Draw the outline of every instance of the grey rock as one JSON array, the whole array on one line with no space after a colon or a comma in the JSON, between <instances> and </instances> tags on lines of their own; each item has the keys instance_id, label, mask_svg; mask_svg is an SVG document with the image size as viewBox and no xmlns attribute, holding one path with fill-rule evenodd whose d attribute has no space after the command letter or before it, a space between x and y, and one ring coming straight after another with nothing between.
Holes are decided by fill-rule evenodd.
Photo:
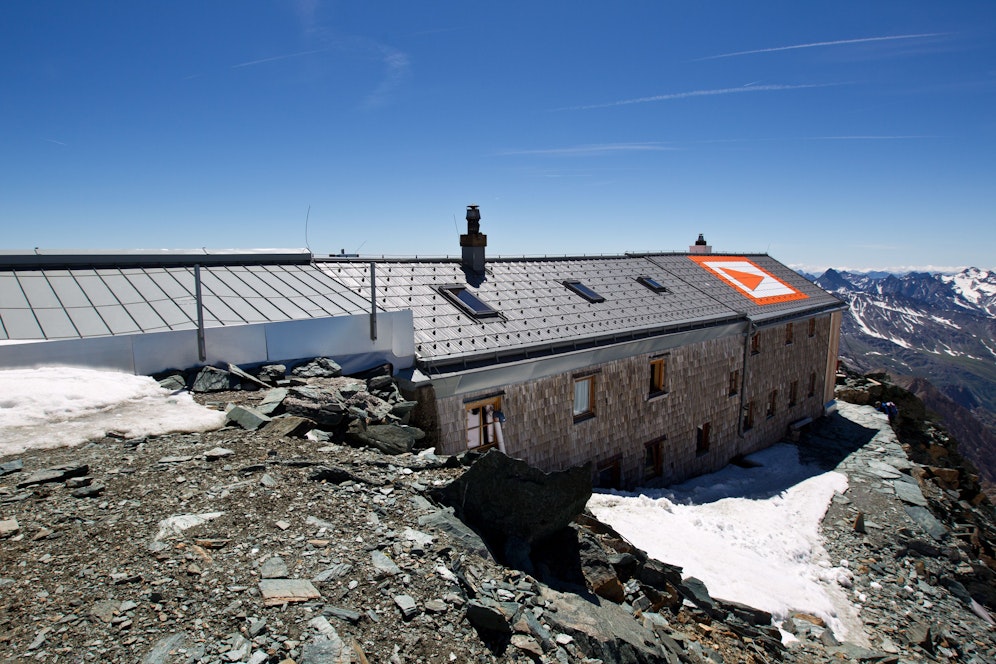
<instances>
[{"instance_id":1,"label":"grey rock","mask_svg":"<svg viewBox=\"0 0 996 664\"><path fill-rule=\"evenodd\" d=\"M589 657L601 659L605 664L648 664L666 661L663 650L655 644L657 640L653 632L636 622L630 613L618 605L602 600L595 601L575 594L558 592L544 587L542 593L544 599L557 610L545 612L543 620L553 632L570 636L578 647Z\"/></svg>"},{"instance_id":2,"label":"grey rock","mask_svg":"<svg viewBox=\"0 0 996 664\"><path fill-rule=\"evenodd\" d=\"M286 366L283 364L269 364L267 365L263 365L259 370L258 375L261 380L273 383L286 379Z\"/></svg>"},{"instance_id":3,"label":"grey rock","mask_svg":"<svg viewBox=\"0 0 996 664\"><path fill-rule=\"evenodd\" d=\"M891 483L898 498L906 503L926 508L928 504L919 487L910 482L902 480L896 480Z\"/></svg>"},{"instance_id":4,"label":"grey rock","mask_svg":"<svg viewBox=\"0 0 996 664\"><path fill-rule=\"evenodd\" d=\"M23 461L19 459L15 459L0 464L0 476L2 476L23 470Z\"/></svg>"},{"instance_id":5,"label":"grey rock","mask_svg":"<svg viewBox=\"0 0 996 664\"><path fill-rule=\"evenodd\" d=\"M418 516L418 524L435 528L448 535L467 550L487 559L491 559L491 553L479 535L456 517L452 507L435 511L427 515Z\"/></svg>"},{"instance_id":6,"label":"grey rock","mask_svg":"<svg viewBox=\"0 0 996 664\"><path fill-rule=\"evenodd\" d=\"M54 482L64 482L68 479L74 477L86 476L89 472L89 466L85 464L65 464L33 472L20 481L16 483L16 488L24 488L37 485Z\"/></svg>"},{"instance_id":7,"label":"grey rock","mask_svg":"<svg viewBox=\"0 0 996 664\"><path fill-rule=\"evenodd\" d=\"M98 497L106 490L106 486L102 484L92 484L94 485L85 486L75 489L70 492L70 495L75 498L87 498Z\"/></svg>"},{"instance_id":8,"label":"grey rock","mask_svg":"<svg viewBox=\"0 0 996 664\"><path fill-rule=\"evenodd\" d=\"M289 570L284 560L279 556L273 556L264 561L261 567L261 577L265 579L280 579L289 577Z\"/></svg>"},{"instance_id":9,"label":"grey rock","mask_svg":"<svg viewBox=\"0 0 996 664\"><path fill-rule=\"evenodd\" d=\"M94 603L90 610L90 614L98 618L105 623L110 623L119 612L121 602L114 600L101 600Z\"/></svg>"},{"instance_id":10,"label":"grey rock","mask_svg":"<svg viewBox=\"0 0 996 664\"><path fill-rule=\"evenodd\" d=\"M309 419L303 417L290 415L274 418L263 427L262 432L273 437L302 437L310 430L315 427L316 423Z\"/></svg>"},{"instance_id":11,"label":"grey rock","mask_svg":"<svg viewBox=\"0 0 996 664\"><path fill-rule=\"evenodd\" d=\"M318 573L312 580L315 582L324 582L329 580L343 577L351 571L352 565L348 563L339 563Z\"/></svg>"},{"instance_id":12,"label":"grey rock","mask_svg":"<svg viewBox=\"0 0 996 664\"><path fill-rule=\"evenodd\" d=\"M271 421L270 417L251 407L235 405L226 414L226 422L236 424L242 428L247 430L254 431L258 429L263 425Z\"/></svg>"},{"instance_id":13,"label":"grey rock","mask_svg":"<svg viewBox=\"0 0 996 664\"><path fill-rule=\"evenodd\" d=\"M298 366L293 369L291 373L295 376L307 378L318 377L322 378L337 377L342 376L342 367L329 358L322 358L317 358L303 365Z\"/></svg>"},{"instance_id":14,"label":"grey rock","mask_svg":"<svg viewBox=\"0 0 996 664\"><path fill-rule=\"evenodd\" d=\"M371 552L371 561L379 577L400 575L401 569L385 554L379 550L375 550Z\"/></svg>"},{"instance_id":15,"label":"grey rock","mask_svg":"<svg viewBox=\"0 0 996 664\"><path fill-rule=\"evenodd\" d=\"M343 422L346 416L346 408L344 404L334 401L322 401L292 396L288 396L283 400L282 404L286 413L308 419L323 427L335 428Z\"/></svg>"},{"instance_id":16,"label":"grey rock","mask_svg":"<svg viewBox=\"0 0 996 664\"><path fill-rule=\"evenodd\" d=\"M591 494L591 463L559 472L547 473L530 466L524 461L511 458L496 450L491 450L478 459L465 473L445 487L433 492L433 497L444 504L452 506L459 518L487 536L493 536L499 539L514 537L526 543L532 543L562 529L576 516L582 512Z\"/></svg>"},{"instance_id":17,"label":"grey rock","mask_svg":"<svg viewBox=\"0 0 996 664\"><path fill-rule=\"evenodd\" d=\"M409 620L418 614L418 607L414 598L406 594L398 595L393 598L395 603L401 612L404 620Z\"/></svg>"},{"instance_id":18,"label":"grey rock","mask_svg":"<svg viewBox=\"0 0 996 664\"><path fill-rule=\"evenodd\" d=\"M158 381L158 384L164 389L171 392L178 392L186 389L186 382L182 375L178 374L174 374L163 378Z\"/></svg>"},{"instance_id":19,"label":"grey rock","mask_svg":"<svg viewBox=\"0 0 996 664\"><path fill-rule=\"evenodd\" d=\"M256 409L267 415L271 415L275 410L279 408L287 397L289 393L288 388L272 388L265 393L263 398Z\"/></svg>"},{"instance_id":20,"label":"grey rock","mask_svg":"<svg viewBox=\"0 0 996 664\"><path fill-rule=\"evenodd\" d=\"M234 450L218 446L204 452L204 456L207 461L214 461L232 456L235 454Z\"/></svg>"},{"instance_id":21,"label":"grey rock","mask_svg":"<svg viewBox=\"0 0 996 664\"><path fill-rule=\"evenodd\" d=\"M254 376L246 372L236 365L229 363L227 366L229 373L243 381L247 382L258 387L269 388L268 384L260 380Z\"/></svg>"},{"instance_id":22,"label":"grey rock","mask_svg":"<svg viewBox=\"0 0 996 664\"><path fill-rule=\"evenodd\" d=\"M416 442L425 438L425 433L420 429L411 426L389 424L385 425L356 426L350 428L346 435L346 439L350 444L372 447L377 449L386 454L393 455L411 452Z\"/></svg>"},{"instance_id":23,"label":"grey rock","mask_svg":"<svg viewBox=\"0 0 996 664\"><path fill-rule=\"evenodd\" d=\"M907 514L929 535L935 540L940 541L947 535L947 528L936 519L926 508L913 505L906 505L904 508Z\"/></svg>"},{"instance_id":24,"label":"grey rock","mask_svg":"<svg viewBox=\"0 0 996 664\"><path fill-rule=\"evenodd\" d=\"M236 382L228 372L211 366L204 366L198 373L191 386L191 391L203 393L208 392L227 391L234 387L233 383Z\"/></svg>"},{"instance_id":25,"label":"grey rock","mask_svg":"<svg viewBox=\"0 0 996 664\"><path fill-rule=\"evenodd\" d=\"M328 605L323 608L322 613L323 615L337 618L354 624L360 621L363 615L360 612L350 609L342 607Z\"/></svg>"},{"instance_id":26,"label":"grey rock","mask_svg":"<svg viewBox=\"0 0 996 664\"><path fill-rule=\"evenodd\" d=\"M503 605L487 598L480 598L469 601L466 606L465 613L468 622L478 630L494 634L512 634L511 624L514 616L509 615Z\"/></svg>"},{"instance_id":27,"label":"grey rock","mask_svg":"<svg viewBox=\"0 0 996 664\"><path fill-rule=\"evenodd\" d=\"M153 647L145 656L141 661L141 664L166 664L171 653L187 644L189 637L185 632L179 632L164 637L158 640Z\"/></svg>"}]
</instances>

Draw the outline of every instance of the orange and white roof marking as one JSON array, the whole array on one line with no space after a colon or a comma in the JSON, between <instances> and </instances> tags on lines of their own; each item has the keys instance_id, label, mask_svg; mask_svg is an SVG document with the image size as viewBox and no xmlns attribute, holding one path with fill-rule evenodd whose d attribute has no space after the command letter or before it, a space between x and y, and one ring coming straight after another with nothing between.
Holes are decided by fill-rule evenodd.
<instances>
[{"instance_id":1,"label":"orange and white roof marking","mask_svg":"<svg viewBox=\"0 0 996 664\"><path fill-rule=\"evenodd\" d=\"M757 304L763 305L808 298L808 296L785 283L744 257L700 255L688 257Z\"/></svg>"}]
</instances>

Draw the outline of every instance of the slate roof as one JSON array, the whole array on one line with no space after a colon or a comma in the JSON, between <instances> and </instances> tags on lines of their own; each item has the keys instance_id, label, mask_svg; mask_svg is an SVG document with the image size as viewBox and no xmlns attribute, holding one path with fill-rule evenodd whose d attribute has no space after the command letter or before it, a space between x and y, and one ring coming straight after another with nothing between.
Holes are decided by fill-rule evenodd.
<instances>
[{"instance_id":1,"label":"slate roof","mask_svg":"<svg viewBox=\"0 0 996 664\"><path fill-rule=\"evenodd\" d=\"M466 365L503 359L515 359L685 329L745 320L747 316L782 316L840 306L842 302L767 255L750 255L749 259L808 297L791 302L758 305L682 254L587 258L537 259L488 259L483 280L464 270L459 260L378 260L376 279L378 304L388 310L412 309L414 319L416 352L423 364L438 366L461 363ZM317 263L331 276L358 295L369 293L369 261L331 260ZM464 286L502 315L479 318L467 313L440 292L440 286ZM579 280L605 298L604 302L592 303L562 285L565 280ZM636 281L640 277L649 277L666 287L668 292L659 294Z\"/></svg>"},{"instance_id":2,"label":"slate roof","mask_svg":"<svg viewBox=\"0 0 996 664\"><path fill-rule=\"evenodd\" d=\"M35 259L25 252L0 256L0 340L33 340L79 338L197 328L194 263L200 264L204 321L206 327L282 321L364 313L370 312L368 298L350 291L312 264L308 253L301 263L301 254L228 254L211 256L162 252L150 254L83 254Z\"/></svg>"}]
</instances>

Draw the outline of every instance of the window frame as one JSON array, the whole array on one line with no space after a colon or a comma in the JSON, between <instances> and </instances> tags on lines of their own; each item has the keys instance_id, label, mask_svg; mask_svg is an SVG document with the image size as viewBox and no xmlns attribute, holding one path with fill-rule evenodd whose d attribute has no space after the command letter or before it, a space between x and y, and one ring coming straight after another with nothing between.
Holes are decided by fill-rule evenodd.
<instances>
[{"instance_id":1,"label":"window frame","mask_svg":"<svg viewBox=\"0 0 996 664\"><path fill-rule=\"evenodd\" d=\"M740 368L736 368L731 370L730 374L728 396L735 396L739 394L740 384Z\"/></svg>"},{"instance_id":2,"label":"window frame","mask_svg":"<svg viewBox=\"0 0 996 664\"><path fill-rule=\"evenodd\" d=\"M572 399L573 422L578 423L596 417L595 400L595 384L596 374L588 374L581 376L575 376L572 381L573 388ZM587 383L588 387L587 394L587 408L583 410L578 411L578 385L582 383Z\"/></svg>"},{"instance_id":3,"label":"window frame","mask_svg":"<svg viewBox=\"0 0 996 664\"><path fill-rule=\"evenodd\" d=\"M650 388L648 394L648 398L653 398L667 394L667 356L651 357L649 361L650 375Z\"/></svg>"},{"instance_id":4,"label":"window frame","mask_svg":"<svg viewBox=\"0 0 996 664\"><path fill-rule=\"evenodd\" d=\"M706 454L709 452L711 444L710 438L711 428L711 422L706 422L696 428L696 456L701 456Z\"/></svg>"},{"instance_id":5,"label":"window frame","mask_svg":"<svg viewBox=\"0 0 996 664\"><path fill-rule=\"evenodd\" d=\"M798 380L794 380L790 382L789 389L789 393L788 406L791 407L798 405Z\"/></svg>"},{"instance_id":6,"label":"window frame","mask_svg":"<svg viewBox=\"0 0 996 664\"><path fill-rule=\"evenodd\" d=\"M502 412L502 395L496 395L470 401L464 404L465 415L464 420L464 437L467 450L479 452L499 447L497 439L496 427L501 428L501 422L493 414ZM478 409L481 411L478 424L472 427L470 421L471 412ZM478 442L477 446L471 446L471 431L476 429ZM492 407L492 418L490 422L485 419L485 410L488 406ZM489 430L491 439L487 440Z\"/></svg>"},{"instance_id":7,"label":"window frame","mask_svg":"<svg viewBox=\"0 0 996 664\"><path fill-rule=\"evenodd\" d=\"M787 322L785 329L785 344L790 345L794 343L794 326L793 322Z\"/></svg>"},{"instance_id":8,"label":"window frame","mask_svg":"<svg viewBox=\"0 0 996 664\"><path fill-rule=\"evenodd\" d=\"M751 355L756 355L760 353L760 332L755 332L750 341L750 351Z\"/></svg>"},{"instance_id":9,"label":"window frame","mask_svg":"<svg viewBox=\"0 0 996 664\"><path fill-rule=\"evenodd\" d=\"M591 303L600 303L605 302L605 298L595 291L589 286L577 279L569 279L562 282L565 287L586 300Z\"/></svg>"},{"instance_id":10,"label":"window frame","mask_svg":"<svg viewBox=\"0 0 996 664\"><path fill-rule=\"evenodd\" d=\"M664 443L668 437L662 436L644 443L644 452L643 479L646 480L657 478L663 476L663 465Z\"/></svg>"},{"instance_id":11,"label":"window frame","mask_svg":"<svg viewBox=\"0 0 996 664\"><path fill-rule=\"evenodd\" d=\"M816 317L811 317L808 322L808 337L815 337L816 333Z\"/></svg>"},{"instance_id":12,"label":"window frame","mask_svg":"<svg viewBox=\"0 0 996 664\"><path fill-rule=\"evenodd\" d=\"M769 394L766 411L766 418L770 418L774 417L777 412L777 404L778 390L773 388Z\"/></svg>"},{"instance_id":13,"label":"window frame","mask_svg":"<svg viewBox=\"0 0 996 664\"><path fill-rule=\"evenodd\" d=\"M814 397L816 394L816 389L817 375L815 371L810 374L808 397Z\"/></svg>"},{"instance_id":14,"label":"window frame","mask_svg":"<svg viewBox=\"0 0 996 664\"><path fill-rule=\"evenodd\" d=\"M500 317L501 313L479 297L465 286L456 284L438 286L438 292L455 305L464 313L478 319L485 318ZM465 294L471 301L469 302L465 300L460 296ZM478 308L472 303L475 303L483 308Z\"/></svg>"},{"instance_id":15,"label":"window frame","mask_svg":"<svg viewBox=\"0 0 996 664\"><path fill-rule=\"evenodd\" d=\"M657 294L665 294L670 293L670 290L655 279L645 275L636 277L636 281Z\"/></svg>"}]
</instances>

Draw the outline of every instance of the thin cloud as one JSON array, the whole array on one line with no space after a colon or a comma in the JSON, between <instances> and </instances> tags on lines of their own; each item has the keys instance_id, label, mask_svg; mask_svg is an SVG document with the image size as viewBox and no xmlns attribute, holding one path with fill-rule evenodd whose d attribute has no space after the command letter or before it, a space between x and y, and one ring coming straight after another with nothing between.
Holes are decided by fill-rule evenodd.
<instances>
[{"instance_id":1,"label":"thin cloud","mask_svg":"<svg viewBox=\"0 0 996 664\"><path fill-rule=\"evenodd\" d=\"M946 35L951 33L922 33L918 34L896 35L837 40L759 49L727 53L703 57L691 61L695 62L748 55L812 48L837 46L890 41L926 38Z\"/></svg>"},{"instance_id":2,"label":"thin cloud","mask_svg":"<svg viewBox=\"0 0 996 664\"><path fill-rule=\"evenodd\" d=\"M42 140L44 140L48 142L53 143L60 146L67 146L69 145L65 143L54 139L48 138L46 138Z\"/></svg>"},{"instance_id":3,"label":"thin cloud","mask_svg":"<svg viewBox=\"0 0 996 664\"><path fill-rule=\"evenodd\" d=\"M650 142L648 143L629 143L597 144L558 148L523 150L513 150L501 152L502 156L527 155L568 156L588 156L626 152L665 151L677 149L660 143Z\"/></svg>"},{"instance_id":4,"label":"thin cloud","mask_svg":"<svg viewBox=\"0 0 996 664\"><path fill-rule=\"evenodd\" d=\"M843 136L826 136L802 137L802 140L824 141L843 140L901 140L918 139L937 138L937 136L925 135L845 135Z\"/></svg>"},{"instance_id":5,"label":"thin cloud","mask_svg":"<svg viewBox=\"0 0 996 664\"><path fill-rule=\"evenodd\" d=\"M318 49L315 49L270 57L236 64L231 66L232 69L242 68L281 60L305 56L320 53L328 50L328 48L322 48Z\"/></svg>"},{"instance_id":6,"label":"thin cloud","mask_svg":"<svg viewBox=\"0 0 996 664\"><path fill-rule=\"evenodd\" d=\"M836 83L830 84L811 84L789 85L782 84L750 85L730 88L698 90L650 96L596 104L560 108L554 110L558 111L569 110L587 110L629 105L675 100L707 96L716 96L745 93L772 91L781 91L814 88L829 87L842 84Z\"/></svg>"},{"instance_id":7,"label":"thin cloud","mask_svg":"<svg viewBox=\"0 0 996 664\"><path fill-rule=\"evenodd\" d=\"M407 76L411 66L410 57L406 54L392 47L381 46L380 48L383 63L386 69L384 77L374 91L365 99L364 106L369 108L385 105L393 92Z\"/></svg>"}]
</instances>

